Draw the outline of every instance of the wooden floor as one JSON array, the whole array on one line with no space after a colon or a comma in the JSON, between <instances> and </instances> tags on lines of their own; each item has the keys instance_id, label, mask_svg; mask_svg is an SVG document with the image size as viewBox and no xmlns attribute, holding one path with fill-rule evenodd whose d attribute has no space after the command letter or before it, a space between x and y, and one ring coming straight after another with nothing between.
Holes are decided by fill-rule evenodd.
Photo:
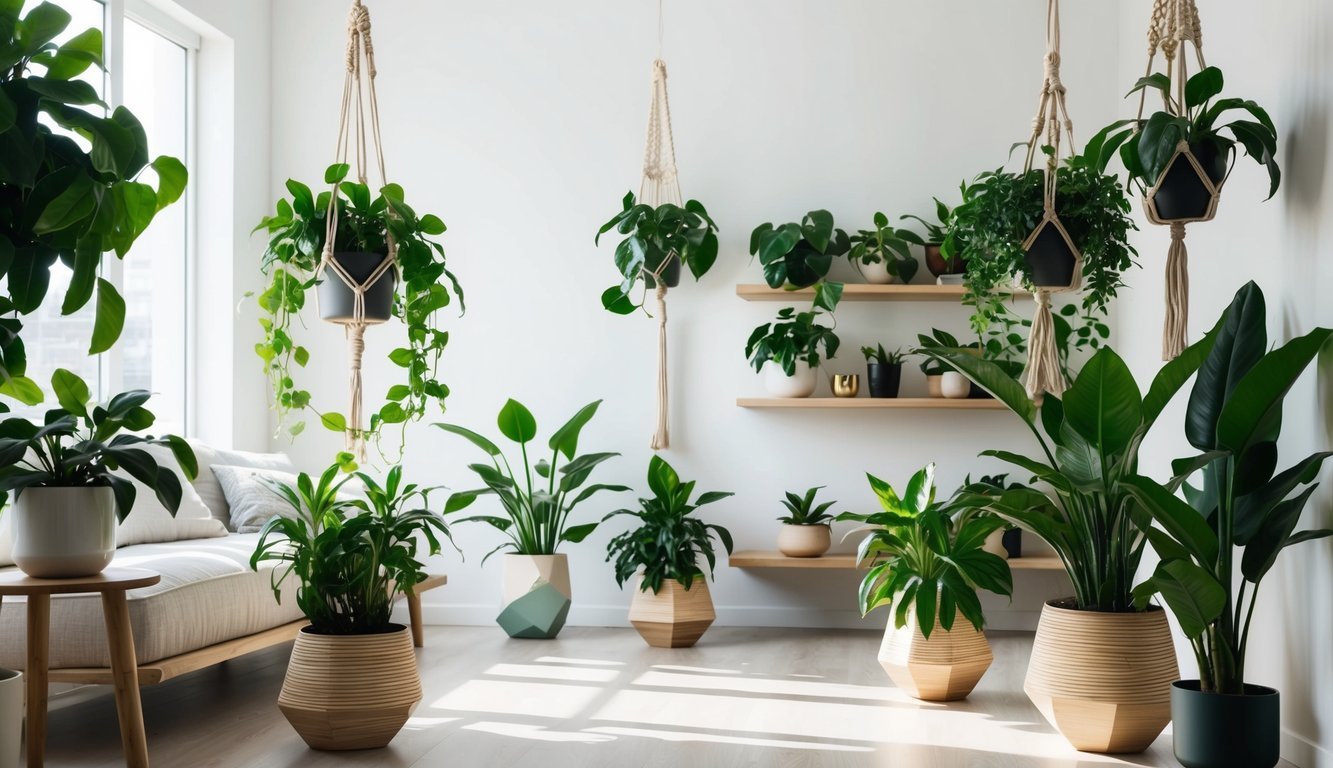
<instances>
[{"instance_id":1,"label":"wooden floor","mask_svg":"<svg viewBox=\"0 0 1333 768\"><path fill-rule=\"evenodd\" d=\"M1031 643L1030 633L990 633L996 662L968 701L950 705L918 703L893 688L875 660L880 636L867 631L712 628L695 649L649 649L632 629L568 628L555 640L509 640L498 627L429 627L421 659L425 697L409 724L388 749L361 753L319 753L308 750L279 714L275 704L290 646L281 646L143 690L151 757L157 767L318 768L325 766L380 766L384 768L593 767L785 768L875 766L914 768L1136 765L1172 766L1169 733L1146 754L1120 758L1076 753L1048 727L1020 690ZM122 765L112 699L102 696L52 712L48 766L108 767Z\"/></svg>"}]
</instances>

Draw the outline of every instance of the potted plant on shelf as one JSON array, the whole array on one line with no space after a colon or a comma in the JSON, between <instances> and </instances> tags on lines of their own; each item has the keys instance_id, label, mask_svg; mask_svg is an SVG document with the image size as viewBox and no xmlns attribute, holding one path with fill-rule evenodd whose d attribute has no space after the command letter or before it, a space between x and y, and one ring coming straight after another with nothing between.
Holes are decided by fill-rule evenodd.
<instances>
[{"instance_id":1,"label":"potted plant on shelf","mask_svg":"<svg viewBox=\"0 0 1333 768\"><path fill-rule=\"evenodd\" d=\"M635 517L640 527L615 536L609 543L607 560L614 560L616 581L621 587L637 575L639 579L629 614L631 623L650 646L676 648L693 646L716 618L707 584L707 576L700 566L700 557L706 562L709 575L715 570L716 558L712 537L716 536L729 555L733 549L732 537L725 527L703 521L691 514L701 506L733 496L730 492L703 492L691 502L696 481L682 482L673 468L659 456L654 455L649 464L647 478L652 497L639 499L639 508L618 510L607 515L602 521L621 515Z\"/></svg>"},{"instance_id":2,"label":"potted plant on shelf","mask_svg":"<svg viewBox=\"0 0 1333 768\"><path fill-rule=\"evenodd\" d=\"M977 357L983 357L983 347L979 341L962 344L953 334L933 328L930 335L918 334L919 348L912 353L922 357L919 367L926 376L929 397L954 399L969 398L985 391L979 387L975 387L967 378L957 371L945 359L926 353L930 349L942 349L959 350ZM1021 373L1021 365L1017 370Z\"/></svg>"},{"instance_id":3,"label":"potted plant on shelf","mask_svg":"<svg viewBox=\"0 0 1333 768\"><path fill-rule=\"evenodd\" d=\"M807 490L803 496L787 491L782 502L788 513L777 518L782 525L778 537L778 549L784 555L790 557L820 557L831 547L831 523L834 518L828 511L837 501L830 501L815 505L816 494L825 486L816 486Z\"/></svg>"},{"instance_id":4,"label":"potted plant on shelf","mask_svg":"<svg viewBox=\"0 0 1333 768\"><path fill-rule=\"evenodd\" d=\"M277 705L309 747L322 750L352 750L384 747L396 736L423 696L410 629L390 621L394 600L425 578L424 565L418 560L419 536L426 540L431 556L440 552L439 536L450 536L443 518L428 508L431 489L402 483L402 466L391 467L382 486L364 472L355 474L364 486L364 499L339 493L351 475L340 476L340 465L334 464L316 481L302 472L295 487L269 481L269 486L293 508L292 516L275 516L261 529L250 567L273 560L272 589L279 602L289 576L296 581L296 602L311 624L298 633Z\"/></svg>"},{"instance_id":5,"label":"potted plant on shelf","mask_svg":"<svg viewBox=\"0 0 1333 768\"><path fill-rule=\"evenodd\" d=\"M1174 613L1195 654L1200 678L1175 681L1170 695L1176 758L1188 768L1269 768L1279 761L1280 731L1279 694L1275 689L1246 682L1246 651L1260 583L1286 547L1333 534L1333 529L1295 531L1329 451L1314 453L1279 473L1277 454L1285 396L1324 347L1333 330L1321 328L1270 349L1265 324L1264 294L1252 281L1240 289L1226 312L1192 389L1185 417L1186 438L1200 454L1174 462L1175 476L1166 487L1142 476L1130 479L1130 491L1155 524L1142 527L1161 559L1152 576L1134 591L1140 606L1158 594ZM1183 486L1188 503L1173 494Z\"/></svg>"},{"instance_id":6,"label":"potted plant on shelf","mask_svg":"<svg viewBox=\"0 0 1333 768\"><path fill-rule=\"evenodd\" d=\"M664 203L656 207L637 203L632 190L623 198L623 210L600 228L595 240L612 229L625 236L615 250L615 265L622 278L621 282L602 293L603 308L618 314L629 314L642 307L646 291L656 288L659 281L668 288L679 285L682 261L697 281L705 275L716 261L718 250L717 228L702 204L695 200L688 200L683 207L672 203ZM636 299L635 288L641 279L644 291Z\"/></svg>"},{"instance_id":7,"label":"potted plant on shelf","mask_svg":"<svg viewBox=\"0 0 1333 768\"><path fill-rule=\"evenodd\" d=\"M937 198L933 198L936 209L936 221L929 221L919 216L911 214L902 216L901 220L914 219L922 225L925 231L925 237L909 230L900 230L899 235L905 240L923 247L926 265L931 274L938 278L944 275L953 275L962 274L965 269L965 262L956 240L947 247L949 252L945 253L945 244L948 240L948 232L951 225L953 212L949 207Z\"/></svg>"},{"instance_id":8,"label":"potted plant on shelf","mask_svg":"<svg viewBox=\"0 0 1333 768\"><path fill-rule=\"evenodd\" d=\"M771 288L802 288L811 286L827 277L833 258L847 253L850 247L850 240L844 231L834 226L833 216L827 210L816 210L807 213L800 223L787 223L775 227L771 222L760 225L751 234L749 251L751 256L758 256L766 282Z\"/></svg>"},{"instance_id":9,"label":"potted plant on shelf","mask_svg":"<svg viewBox=\"0 0 1333 768\"><path fill-rule=\"evenodd\" d=\"M1198 368L1216 336L1214 332L1162 368L1144 397L1122 359L1106 346L1090 357L1061 399L1051 395L1035 406L1022 385L996 364L959 351L926 347L922 352L946 362L995 396L1024 421L1042 451L1036 458L1007 451L984 451L1033 475L1035 484L1006 489L974 488L956 498L959 509L987 510L1046 541L1060 558L1073 584L1075 596L1046 602L1040 618L1024 690L1040 711L1078 750L1097 752L1137 752L1147 748L1170 720L1170 685L1178 676L1174 647L1164 611L1134 600L1134 579L1147 541L1134 521L1141 513L1127 481L1137 475L1139 445L1175 393Z\"/></svg>"},{"instance_id":10,"label":"potted plant on shelf","mask_svg":"<svg viewBox=\"0 0 1333 768\"><path fill-rule=\"evenodd\" d=\"M910 283L919 268L918 262L911 255L910 244L919 240L914 233L890 226L888 216L878 211L873 217L874 229L860 230L849 238L850 246L848 258L866 281L873 284Z\"/></svg>"},{"instance_id":11,"label":"potted plant on shelf","mask_svg":"<svg viewBox=\"0 0 1333 768\"><path fill-rule=\"evenodd\" d=\"M557 551L562 542L579 543L597 527L597 522L570 525L570 516L576 507L601 491L623 492L630 489L622 485L593 484L583 488L595 468L618 453L576 453L581 430L593 417L602 401L589 403L549 437L550 459L530 463L529 445L536 439L538 427L532 412L512 398L500 410L497 421L500 433L520 447L521 463L510 461L493 441L469 429L453 424L436 424L440 429L463 437L487 454L491 462L468 465L486 487L453 494L444 512L452 515L470 505L480 494L496 495L505 516L478 515L462 518L459 522L484 522L504 533L508 540L487 554L483 561L500 550L508 550L503 559L503 609L497 620L511 637L554 638L562 628L572 599L567 556Z\"/></svg>"},{"instance_id":12,"label":"potted plant on shelf","mask_svg":"<svg viewBox=\"0 0 1333 768\"><path fill-rule=\"evenodd\" d=\"M13 498L13 561L24 573L37 578L69 578L95 575L105 569L115 555L117 522L130 514L138 491L130 478L149 488L174 516L183 494L176 472L161 465L144 447L161 446L169 449L188 478L194 478L198 467L192 450L182 438L168 435L159 438L129 434L152 428L156 416L144 407L151 394L138 389L117 395L105 404L93 404L87 383L66 369L57 369L50 382L61 407L47 411L41 425L26 418L9 418L0 423L0 506Z\"/></svg>"},{"instance_id":13,"label":"potted plant on shelf","mask_svg":"<svg viewBox=\"0 0 1333 768\"><path fill-rule=\"evenodd\" d=\"M1006 559L1021 557L1021 529L1006 522L1002 527L990 533L983 543L983 550ZM995 475L984 475L977 481L975 490L982 492L1001 492L1010 488L1023 488L1021 484L1008 482L1006 472ZM965 480L960 492L965 492L974 485L969 476Z\"/></svg>"},{"instance_id":14,"label":"potted plant on shelf","mask_svg":"<svg viewBox=\"0 0 1333 768\"><path fill-rule=\"evenodd\" d=\"M858 546L858 563L870 563L857 595L863 616L881 605L891 605L892 612L878 658L883 668L896 685L915 698L936 702L966 698L991 664L993 656L982 630L984 617L976 590L983 589L1007 596L1012 592L1012 575L1004 560L980 548L988 533L1002 525L1002 521L983 515L952 515L948 506L935 502L934 463L912 476L902 495L874 475L866 475L883 509L872 514L844 513L837 517L870 525L870 533ZM970 627L957 624L959 613Z\"/></svg>"},{"instance_id":15,"label":"potted plant on shelf","mask_svg":"<svg viewBox=\"0 0 1333 768\"><path fill-rule=\"evenodd\" d=\"M432 402L442 408L449 389L439 378L439 364L450 334L439 327L438 312L457 300L462 308L463 295L456 278L448 268L443 247L432 239L445 231L445 224L434 214L419 215L405 201L402 187L389 183L374 195L366 183L346 180L350 166L342 162L326 169L325 182L338 188L332 200L329 190L314 196L307 185L290 179L286 186L291 198L278 201L275 214L264 218L254 230L265 230L269 240L260 267L268 282L258 299L264 338L255 348L270 382L279 424L294 436L303 430L305 421L291 421L293 415L311 408L325 427L341 433L353 426L342 413L314 411L309 393L293 379L297 368L307 367L311 355L292 333L292 323L306 305L311 289L316 289L321 319L336 323L352 322L357 298L352 289L322 264L330 205L336 218L332 258L358 283L380 275L363 293L364 319L369 323L399 318L407 329L406 344L389 352L388 360L403 371L403 381L389 388L384 404L370 416L359 437L376 437L384 425L418 421ZM396 250L397 269L384 269L391 240ZM359 367L359 350L352 350Z\"/></svg>"},{"instance_id":16,"label":"potted plant on shelf","mask_svg":"<svg viewBox=\"0 0 1333 768\"><path fill-rule=\"evenodd\" d=\"M70 270L60 312L67 316L81 309L96 295L89 354L108 351L122 333L126 304L112 283L98 276L104 252L122 259L160 211L180 198L187 181L187 170L178 159L162 155L150 162L148 139L139 120L124 106L109 108L91 83L79 78L91 67L103 67L103 36L95 27L58 42L71 22L70 14L52 2L38 3L20 18L24 2L9 2L0 9L5 54L0 83L4 92L0 137L4 147L0 183L0 249L4 254L0 274L7 275L0 298L0 310L6 317L0 339L0 393L32 406L43 401L41 388L25 375L27 357L22 336L23 318L43 306L53 285L60 286L59 271ZM144 183L144 171L152 169L157 187Z\"/></svg>"},{"instance_id":17,"label":"potted plant on shelf","mask_svg":"<svg viewBox=\"0 0 1333 768\"><path fill-rule=\"evenodd\" d=\"M900 386L902 367L905 355L900 349L887 353L881 343L875 347L863 346L861 350L867 361L867 375L870 396L878 398L897 398Z\"/></svg>"},{"instance_id":18,"label":"potted plant on shelf","mask_svg":"<svg viewBox=\"0 0 1333 768\"><path fill-rule=\"evenodd\" d=\"M833 359L841 342L832 328L815 322L822 313L817 309L798 313L795 308L787 307L780 310L775 321L756 327L746 344L745 353L753 368L761 375L765 388L775 397L794 398L808 397L813 393L817 384L816 371L821 359L820 346L823 350L823 359Z\"/></svg>"}]
</instances>

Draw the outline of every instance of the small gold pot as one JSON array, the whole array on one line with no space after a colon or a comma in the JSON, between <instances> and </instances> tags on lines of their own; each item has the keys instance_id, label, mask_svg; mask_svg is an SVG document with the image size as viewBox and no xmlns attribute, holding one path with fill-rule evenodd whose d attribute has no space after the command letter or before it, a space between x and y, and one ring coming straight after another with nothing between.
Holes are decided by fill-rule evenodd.
<instances>
[{"instance_id":1,"label":"small gold pot","mask_svg":"<svg viewBox=\"0 0 1333 768\"><path fill-rule=\"evenodd\" d=\"M858 374L833 374L830 378L830 383L833 394L837 397L848 398L855 398L859 393L859 380L860 378Z\"/></svg>"}]
</instances>

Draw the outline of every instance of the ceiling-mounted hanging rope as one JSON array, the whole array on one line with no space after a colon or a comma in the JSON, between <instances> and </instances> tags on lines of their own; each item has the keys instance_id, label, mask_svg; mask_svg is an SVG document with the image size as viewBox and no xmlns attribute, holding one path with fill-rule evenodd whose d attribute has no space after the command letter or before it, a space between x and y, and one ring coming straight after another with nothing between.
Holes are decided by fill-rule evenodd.
<instances>
[{"instance_id":1,"label":"ceiling-mounted hanging rope","mask_svg":"<svg viewBox=\"0 0 1333 768\"><path fill-rule=\"evenodd\" d=\"M659 57L652 64L652 93L646 139L643 172L639 194L639 202L655 207L665 203L682 204L671 123L665 62ZM665 258L651 275L656 286L655 291L658 325L657 427L650 445L653 450L667 449L670 444L669 419L669 394L666 296L668 288L661 276L671 263L672 258ZM659 4L659 53L661 43L660 2Z\"/></svg>"}]
</instances>

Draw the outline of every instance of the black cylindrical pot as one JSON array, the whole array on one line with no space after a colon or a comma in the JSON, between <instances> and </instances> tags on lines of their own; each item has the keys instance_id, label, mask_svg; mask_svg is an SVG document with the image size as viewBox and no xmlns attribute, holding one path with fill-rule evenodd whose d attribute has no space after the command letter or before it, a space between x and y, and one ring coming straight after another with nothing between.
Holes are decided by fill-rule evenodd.
<instances>
[{"instance_id":1,"label":"black cylindrical pot","mask_svg":"<svg viewBox=\"0 0 1333 768\"><path fill-rule=\"evenodd\" d=\"M993 399L993 395L989 392L975 383L970 383L968 399Z\"/></svg>"},{"instance_id":2,"label":"black cylindrical pot","mask_svg":"<svg viewBox=\"0 0 1333 768\"><path fill-rule=\"evenodd\" d=\"M1167 221L1197 219L1206 215L1211 196L1187 157L1182 154L1176 157L1164 174L1153 201L1159 219ZM1210 143L1190 144L1190 150L1214 185L1220 184L1226 175L1229 156Z\"/></svg>"},{"instance_id":3,"label":"black cylindrical pot","mask_svg":"<svg viewBox=\"0 0 1333 768\"><path fill-rule=\"evenodd\" d=\"M1045 223L1026 252L1026 258L1030 271L1033 285L1038 287L1065 288L1072 284L1077 256L1054 223Z\"/></svg>"},{"instance_id":4,"label":"black cylindrical pot","mask_svg":"<svg viewBox=\"0 0 1333 768\"><path fill-rule=\"evenodd\" d=\"M1017 528L1005 530L1002 536L1002 544L1009 558L1022 558L1022 530Z\"/></svg>"},{"instance_id":5,"label":"black cylindrical pot","mask_svg":"<svg viewBox=\"0 0 1333 768\"><path fill-rule=\"evenodd\" d=\"M338 275L326 268L317 287L321 320L338 323L347 323L354 320L355 293ZM364 319L367 323L383 323L391 318L393 301L396 285L396 271L388 268L365 292ZM387 257L386 255L366 252L339 252L333 254L333 258L352 278L357 284L364 283Z\"/></svg>"},{"instance_id":6,"label":"black cylindrical pot","mask_svg":"<svg viewBox=\"0 0 1333 768\"><path fill-rule=\"evenodd\" d=\"M899 392L902 368L902 364L891 364L867 363L867 377L870 397L879 398L896 398Z\"/></svg>"},{"instance_id":7,"label":"black cylindrical pot","mask_svg":"<svg viewBox=\"0 0 1333 768\"><path fill-rule=\"evenodd\" d=\"M672 255L665 266L661 271L659 278L668 288L674 288L680 283L682 267L680 256ZM646 263L642 270L648 287L656 288L652 275L655 265L651 268Z\"/></svg>"},{"instance_id":8,"label":"black cylindrical pot","mask_svg":"<svg viewBox=\"0 0 1333 768\"><path fill-rule=\"evenodd\" d=\"M924 249L927 268L935 276L961 274L965 272L966 266L965 262L960 255L948 260L942 257L940 244L927 244Z\"/></svg>"},{"instance_id":9,"label":"black cylindrical pot","mask_svg":"<svg viewBox=\"0 0 1333 768\"><path fill-rule=\"evenodd\" d=\"M1272 768L1280 760L1280 712L1278 691L1264 686L1245 684L1243 696L1200 692L1200 680L1180 680L1172 684L1171 697L1175 755L1185 768Z\"/></svg>"}]
</instances>

